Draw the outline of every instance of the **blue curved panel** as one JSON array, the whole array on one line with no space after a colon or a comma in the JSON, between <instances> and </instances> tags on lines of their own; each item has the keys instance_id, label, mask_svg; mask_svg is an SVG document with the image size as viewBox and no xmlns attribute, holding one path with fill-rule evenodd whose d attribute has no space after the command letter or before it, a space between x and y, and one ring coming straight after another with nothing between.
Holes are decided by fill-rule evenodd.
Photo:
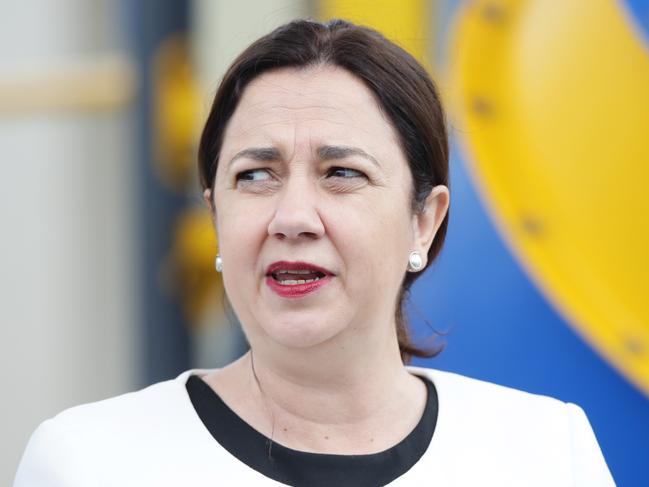
<instances>
[{"instance_id":1,"label":"blue curved panel","mask_svg":"<svg viewBox=\"0 0 649 487\"><path fill-rule=\"evenodd\" d=\"M458 151L454 147L451 165L451 184L452 204L447 241L438 262L414 285L409 313L415 335L430 335L430 327L448 331L446 350L438 357L428 360L414 360L415 364L451 371L576 403L584 408L598 437L605 456L618 485L639 487L648 485L638 468L649 458L649 401L593 351L539 293L511 255L489 219L474 190Z\"/></svg>"},{"instance_id":2,"label":"blue curved panel","mask_svg":"<svg viewBox=\"0 0 649 487\"><path fill-rule=\"evenodd\" d=\"M633 22L641 32L647 47L649 48L649 0L623 0L624 5L631 16Z\"/></svg>"}]
</instances>

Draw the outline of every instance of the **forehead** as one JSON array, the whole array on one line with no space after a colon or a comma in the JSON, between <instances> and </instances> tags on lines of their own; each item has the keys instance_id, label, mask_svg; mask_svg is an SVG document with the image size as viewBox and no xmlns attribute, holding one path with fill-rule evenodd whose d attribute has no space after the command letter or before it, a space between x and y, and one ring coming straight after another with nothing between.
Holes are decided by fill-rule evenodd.
<instances>
[{"instance_id":1,"label":"forehead","mask_svg":"<svg viewBox=\"0 0 649 487\"><path fill-rule=\"evenodd\" d=\"M224 142L245 139L258 139L269 142L283 132L292 134L297 144L302 136L309 138L313 144L318 139L330 144L332 138L340 142L364 142L376 145L380 142L396 145L398 139L395 130L385 114L381 110L373 94L360 79L342 68L331 66L319 66L305 69L286 68L265 73L252 81L246 88L237 108L228 124Z\"/></svg>"}]
</instances>

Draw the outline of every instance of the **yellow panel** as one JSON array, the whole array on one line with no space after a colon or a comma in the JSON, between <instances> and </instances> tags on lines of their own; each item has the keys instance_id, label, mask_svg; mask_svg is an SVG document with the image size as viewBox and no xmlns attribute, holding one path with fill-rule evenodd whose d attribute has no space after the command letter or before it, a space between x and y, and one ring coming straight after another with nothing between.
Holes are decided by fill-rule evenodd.
<instances>
[{"instance_id":1,"label":"yellow panel","mask_svg":"<svg viewBox=\"0 0 649 487\"><path fill-rule=\"evenodd\" d=\"M409 52L421 62L427 65L429 41L431 35L428 30L428 2L420 0L323 0L319 4L319 15L321 19L341 18L374 28Z\"/></svg>"},{"instance_id":2,"label":"yellow panel","mask_svg":"<svg viewBox=\"0 0 649 487\"><path fill-rule=\"evenodd\" d=\"M164 183L179 191L185 191L194 174L194 149L198 132L198 122L199 96L190 59L190 50L185 38L174 36L163 41L156 52L153 65L153 86L154 156L157 174Z\"/></svg>"},{"instance_id":3,"label":"yellow panel","mask_svg":"<svg viewBox=\"0 0 649 487\"><path fill-rule=\"evenodd\" d=\"M460 13L451 45L451 84L457 88L453 103L471 162L473 176L507 240L535 281L582 335L633 382L649 394L649 198L646 193L649 180L649 52L618 3L612 0L531 1L494 0L469 2Z\"/></svg>"},{"instance_id":4,"label":"yellow panel","mask_svg":"<svg viewBox=\"0 0 649 487\"><path fill-rule=\"evenodd\" d=\"M214 271L214 262L218 246L210 214L202 207L188 208L176 219L174 227L174 238L171 251L163 267L161 274L163 287L177 292L181 297L189 324L198 325L202 323L201 317L211 305L212 301L222 295L222 281L220 275ZM221 303L219 298L216 303Z\"/></svg>"}]
</instances>

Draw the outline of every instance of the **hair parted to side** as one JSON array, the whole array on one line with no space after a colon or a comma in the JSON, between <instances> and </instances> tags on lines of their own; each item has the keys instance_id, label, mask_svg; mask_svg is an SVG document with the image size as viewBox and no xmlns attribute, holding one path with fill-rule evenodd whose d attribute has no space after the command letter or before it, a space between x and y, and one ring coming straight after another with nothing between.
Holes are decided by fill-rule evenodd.
<instances>
[{"instance_id":1,"label":"hair parted to side","mask_svg":"<svg viewBox=\"0 0 649 487\"><path fill-rule=\"evenodd\" d=\"M297 20L279 27L256 41L240 54L225 74L219 87L200 139L198 157L200 180L203 189L212 189L227 124L241 99L245 88L253 79L268 71L284 68L307 68L320 65L329 65L343 68L363 81L375 96L381 109L394 125L413 178L412 211L418 213L435 185L448 185L448 143L445 116L436 87L426 71L410 54L372 29L356 25L344 20L334 20L324 23L308 20ZM429 358L440 354L442 347L419 348L411 342L403 305L412 284L420 274L407 272L397 297L395 312L398 341L403 362L408 363L412 356ZM427 267L432 263L442 248L448 225L447 213L428 252Z\"/></svg>"}]
</instances>

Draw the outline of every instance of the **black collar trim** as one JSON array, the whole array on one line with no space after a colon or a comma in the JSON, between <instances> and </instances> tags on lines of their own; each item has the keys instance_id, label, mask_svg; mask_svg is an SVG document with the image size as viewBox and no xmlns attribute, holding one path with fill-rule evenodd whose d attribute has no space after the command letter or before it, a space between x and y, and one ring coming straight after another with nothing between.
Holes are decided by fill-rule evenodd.
<instances>
[{"instance_id":1,"label":"black collar trim","mask_svg":"<svg viewBox=\"0 0 649 487\"><path fill-rule=\"evenodd\" d=\"M226 405L214 390L197 375L191 375L185 385L196 412L207 429L219 444L234 456L251 468L274 480L290 485L315 487L324 486L383 486L405 473L423 456L431 441L436 425L438 413L438 400L436 388L429 379L419 376L427 385L428 397L423 415L416 427L398 444L379 453L362 455L344 455L309 453L288 448L274 441L269 453L270 439L255 430Z\"/></svg>"}]
</instances>

